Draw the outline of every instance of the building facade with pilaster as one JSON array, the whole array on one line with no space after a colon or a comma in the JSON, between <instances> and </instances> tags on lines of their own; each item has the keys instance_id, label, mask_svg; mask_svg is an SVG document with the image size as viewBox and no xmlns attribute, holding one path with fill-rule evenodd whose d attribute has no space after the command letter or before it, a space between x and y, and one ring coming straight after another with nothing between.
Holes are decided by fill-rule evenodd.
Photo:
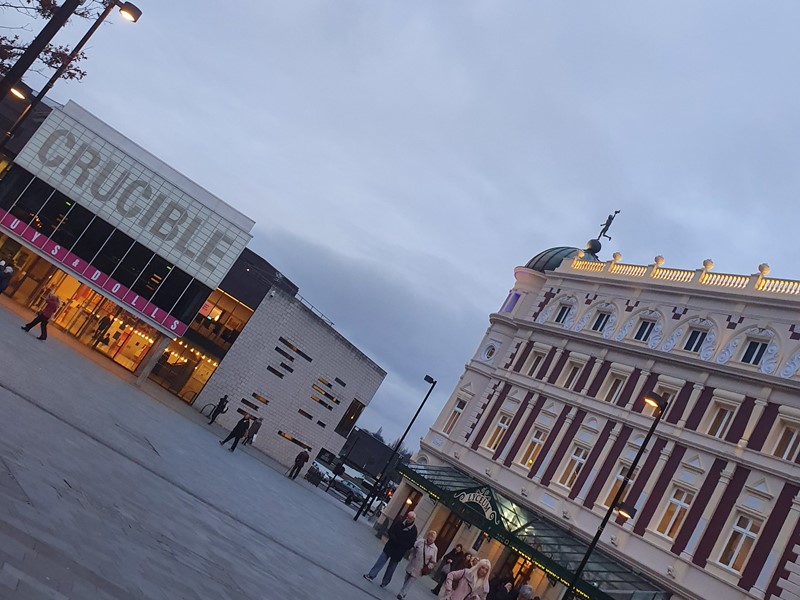
<instances>
[{"instance_id":1,"label":"building facade with pilaster","mask_svg":"<svg viewBox=\"0 0 800 600\"><path fill-rule=\"evenodd\" d=\"M425 527L440 530L440 553L458 543L493 561L495 574L505 569L517 583L528 579L542 600L560 599L655 418L642 398L655 392L670 402L622 498L637 511L633 519L612 518L578 585L582 597L717 600L800 599L798 556L800 537L800 380L800 282L768 278L769 267L762 264L754 275L716 274L709 259L697 270L666 268L660 255L650 266L598 260L599 243L592 239L586 251L568 247L549 249L515 270L515 285L498 311L490 315L490 325L439 417L430 429L385 514L391 520L407 506L415 507Z\"/></svg>"}]
</instances>

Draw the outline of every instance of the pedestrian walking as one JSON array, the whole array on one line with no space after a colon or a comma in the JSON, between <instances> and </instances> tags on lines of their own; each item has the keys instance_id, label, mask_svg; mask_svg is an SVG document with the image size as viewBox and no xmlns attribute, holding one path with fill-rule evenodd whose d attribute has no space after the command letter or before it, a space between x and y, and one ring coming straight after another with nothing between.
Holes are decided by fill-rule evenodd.
<instances>
[{"instance_id":1,"label":"pedestrian walking","mask_svg":"<svg viewBox=\"0 0 800 600\"><path fill-rule=\"evenodd\" d=\"M255 441L258 431L259 431L263 421L263 418L258 418L252 422L242 442L242 445L252 445L252 442Z\"/></svg>"},{"instance_id":2,"label":"pedestrian walking","mask_svg":"<svg viewBox=\"0 0 800 600\"><path fill-rule=\"evenodd\" d=\"M0 264L0 294L5 291L9 284L13 275L13 268L9 266L4 268ZM0 261L1 264L4 261Z\"/></svg>"},{"instance_id":3,"label":"pedestrian walking","mask_svg":"<svg viewBox=\"0 0 800 600\"><path fill-rule=\"evenodd\" d=\"M291 468L288 474L288 477L293 480L295 479L305 464L310 458L309 454L306 450L302 450L294 459L294 464Z\"/></svg>"},{"instance_id":4,"label":"pedestrian walking","mask_svg":"<svg viewBox=\"0 0 800 600\"><path fill-rule=\"evenodd\" d=\"M447 575L452 570L460 570L464 568L463 566L465 555L461 544L457 544L453 550L452 550L443 557L441 566L437 575L437 579L438 583L432 591L433 593L438 595Z\"/></svg>"},{"instance_id":5,"label":"pedestrian walking","mask_svg":"<svg viewBox=\"0 0 800 600\"><path fill-rule=\"evenodd\" d=\"M431 572L438 559L438 548L434 543L437 536L437 532L433 530L429 530L424 537L417 540L414 545L412 551L406 570L405 578L400 592L397 596L398 600L403 600L414 581Z\"/></svg>"},{"instance_id":6,"label":"pedestrian walking","mask_svg":"<svg viewBox=\"0 0 800 600\"><path fill-rule=\"evenodd\" d=\"M40 310L32 321L27 324L20 327L27 332L37 324L40 324L41 333L37 339L43 341L47 339L47 324L52 316L53 316L60 306L60 299L54 293L49 293L46 298L44 307Z\"/></svg>"},{"instance_id":7,"label":"pedestrian walking","mask_svg":"<svg viewBox=\"0 0 800 600\"><path fill-rule=\"evenodd\" d=\"M517 600L531 600L533 594L533 590L531 586L527 583L523 583L518 592L517 596ZM535 600L539 600L539 596L536 596Z\"/></svg>"},{"instance_id":8,"label":"pedestrian walking","mask_svg":"<svg viewBox=\"0 0 800 600\"><path fill-rule=\"evenodd\" d=\"M370 582L375 579L383 567L388 563L380 585L383 589L389 584L399 562L408 550L412 548L417 538L418 533L415 523L415 515L414 511L409 511L403 520L399 520L391 526L388 532L389 538L382 552L369 572L362 576Z\"/></svg>"},{"instance_id":9,"label":"pedestrian walking","mask_svg":"<svg viewBox=\"0 0 800 600\"><path fill-rule=\"evenodd\" d=\"M248 415L246 415L241 418L227 437L218 443L222 446L230 440L234 440L230 450L233 453L241 438L246 434L250 424L250 419Z\"/></svg>"},{"instance_id":10,"label":"pedestrian walking","mask_svg":"<svg viewBox=\"0 0 800 600\"><path fill-rule=\"evenodd\" d=\"M213 410L210 416L209 424L213 424L217 417L221 414L227 412L228 408L228 396L227 394L220 398L217 405Z\"/></svg>"},{"instance_id":11,"label":"pedestrian walking","mask_svg":"<svg viewBox=\"0 0 800 600\"><path fill-rule=\"evenodd\" d=\"M440 597L445 600L486 600L489 590L488 576L491 569L491 563L486 559L480 559L475 566L457 571L451 571L446 578L444 589Z\"/></svg>"}]
</instances>

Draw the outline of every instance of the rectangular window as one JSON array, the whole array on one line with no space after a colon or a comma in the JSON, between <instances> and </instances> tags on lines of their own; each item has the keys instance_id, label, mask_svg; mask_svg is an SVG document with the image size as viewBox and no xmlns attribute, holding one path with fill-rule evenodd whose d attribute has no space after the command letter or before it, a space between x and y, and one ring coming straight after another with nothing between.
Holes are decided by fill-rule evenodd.
<instances>
[{"instance_id":1,"label":"rectangular window","mask_svg":"<svg viewBox=\"0 0 800 600\"><path fill-rule=\"evenodd\" d=\"M773 451L773 456L789 461L794 462L797 458L800 445L800 429L796 426L783 425L780 436Z\"/></svg>"},{"instance_id":2,"label":"rectangular window","mask_svg":"<svg viewBox=\"0 0 800 600\"><path fill-rule=\"evenodd\" d=\"M673 491L663 515L657 527L657 531L672 540L678 532L694 498L694 494L686 490L676 487Z\"/></svg>"},{"instance_id":3,"label":"rectangular window","mask_svg":"<svg viewBox=\"0 0 800 600\"><path fill-rule=\"evenodd\" d=\"M94 217L92 213L86 209L72 202L72 205L58 225L52 236L53 241L64 248L70 249L89 225Z\"/></svg>"},{"instance_id":4,"label":"rectangular window","mask_svg":"<svg viewBox=\"0 0 800 600\"><path fill-rule=\"evenodd\" d=\"M591 327L591 330L597 332L602 332L604 329L610 317L609 313L602 312L598 312L594 322Z\"/></svg>"},{"instance_id":5,"label":"rectangular window","mask_svg":"<svg viewBox=\"0 0 800 600\"><path fill-rule=\"evenodd\" d=\"M119 230L114 230L105 243L91 262L91 264L104 273L108 274L112 274L117 266L126 255L133 245L134 241L131 237Z\"/></svg>"},{"instance_id":6,"label":"rectangular window","mask_svg":"<svg viewBox=\"0 0 800 600\"><path fill-rule=\"evenodd\" d=\"M466 400L458 399L454 407L443 428L443 433L447 435L451 433L464 409L467 403Z\"/></svg>"},{"instance_id":7,"label":"rectangular window","mask_svg":"<svg viewBox=\"0 0 800 600\"><path fill-rule=\"evenodd\" d=\"M273 366L267 365L267 370L274 375L282 379L284 376L284 374L272 367Z\"/></svg>"},{"instance_id":8,"label":"rectangular window","mask_svg":"<svg viewBox=\"0 0 800 600\"><path fill-rule=\"evenodd\" d=\"M491 450L496 450L503 438L511 422L512 418L510 414L501 414L498 419L493 429L489 435L486 447Z\"/></svg>"},{"instance_id":9,"label":"rectangular window","mask_svg":"<svg viewBox=\"0 0 800 600\"><path fill-rule=\"evenodd\" d=\"M750 340L742 356L741 361L743 363L755 366L759 365L766 350L768 345L767 342L755 340Z\"/></svg>"},{"instance_id":10,"label":"rectangular window","mask_svg":"<svg viewBox=\"0 0 800 600\"><path fill-rule=\"evenodd\" d=\"M541 364L543 360L545 355L540 352L535 352L527 359L524 371L526 375L530 377L534 377L537 370Z\"/></svg>"},{"instance_id":11,"label":"rectangular window","mask_svg":"<svg viewBox=\"0 0 800 600\"><path fill-rule=\"evenodd\" d=\"M570 311L571 307L570 305L562 304L559 308L554 320L555 323L562 324L565 322L568 315Z\"/></svg>"},{"instance_id":12,"label":"rectangular window","mask_svg":"<svg viewBox=\"0 0 800 600\"><path fill-rule=\"evenodd\" d=\"M738 514L735 519L732 530L718 561L723 565L728 567L740 573L749 555L763 523L762 521L742 514Z\"/></svg>"},{"instance_id":13,"label":"rectangular window","mask_svg":"<svg viewBox=\"0 0 800 600\"><path fill-rule=\"evenodd\" d=\"M336 433L346 438L350 434L365 406L363 403L354 398L335 429Z\"/></svg>"},{"instance_id":14,"label":"rectangular window","mask_svg":"<svg viewBox=\"0 0 800 600\"><path fill-rule=\"evenodd\" d=\"M302 409L298 409L298 413L303 416L310 420L313 419L313 416L309 413L305 411Z\"/></svg>"},{"instance_id":15,"label":"rectangular window","mask_svg":"<svg viewBox=\"0 0 800 600\"><path fill-rule=\"evenodd\" d=\"M655 325L655 321L645 320L641 320L638 328L634 335L635 340L643 342L647 342L653 330Z\"/></svg>"},{"instance_id":16,"label":"rectangular window","mask_svg":"<svg viewBox=\"0 0 800 600\"><path fill-rule=\"evenodd\" d=\"M269 403L269 399L262 395L257 393L258 392L254 392L250 395L254 398L265 405Z\"/></svg>"},{"instance_id":17,"label":"rectangular window","mask_svg":"<svg viewBox=\"0 0 800 600\"><path fill-rule=\"evenodd\" d=\"M684 345L684 350L695 353L699 352L707 335L707 331L698 329L690 329L688 336Z\"/></svg>"},{"instance_id":18,"label":"rectangular window","mask_svg":"<svg viewBox=\"0 0 800 600\"><path fill-rule=\"evenodd\" d=\"M171 311L172 316L178 319L184 323L190 323L197 314L199 310L212 291L208 286L196 279L193 279Z\"/></svg>"},{"instance_id":19,"label":"rectangular window","mask_svg":"<svg viewBox=\"0 0 800 600\"><path fill-rule=\"evenodd\" d=\"M588 457L589 451L579 446L575 446L568 462L558 482L569 489L571 489Z\"/></svg>"},{"instance_id":20,"label":"rectangular window","mask_svg":"<svg viewBox=\"0 0 800 600\"><path fill-rule=\"evenodd\" d=\"M582 366L574 363L569 363L566 376L563 382L562 387L569 390L572 390L578 379L578 377L582 369Z\"/></svg>"},{"instance_id":21,"label":"rectangular window","mask_svg":"<svg viewBox=\"0 0 800 600\"><path fill-rule=\"evenodd\" d=\"M619 397L626 381L626 378L620 375L612 375L606 389L605 393L602 397L604 401L611 403L615 403Z\"/></svg>"},{"instance_id":22,"label":"rectangular window","mask_svg":"<svg viewBox=\"0 0 800 600\"><path fill-rule=\"evenodd\" d=\"M512 293L509 297L504 307L503 312L509 313L513 311L521 295L520 293Z\"/></svg>"},{"instance_id":23,"label":"rectangular window","mask_svg":"<svg viewBox=\"0 0 800 600\"><path fill-rule=\"evenodd\" d=\"M293 437L292 435L282 431L277 431L278 435L291 442L301 447L306 450L311 450L311 446L308 445Z\"/></svg>"},{"instance_id":24,"label":"rectangular window","mask_svg":"<svg viewBox=\"0 0 800 600\"><path fill-rule=\"evenodd\" d=\"M734 411L731 407L715 403L713 416L706 434L720 439L724 438L733 419Z\"/></svg>"},{"instance_id":25,"label":"rectangular window","mask_svg":"<svg viewBox=\"0 0 800 600\"><path fill-rule=\"evenodd\" d=\"M604 502L605 507L610 505L622 484L629 467L626 465L622 465L619 469L609 492ZM638 473L638 467L632 474L627 486L620 497L619 502L624 502Z\"/></svg>"},{"instance_id":26,"label":"rectangular window","mask_svg":"<svg viewBox=\"0 0 800 600\"><path fill-rule=\"evenodd\" d=\"M531 436L528 444L521 454L518 463L527 467L531 467L536 459L547 437L547 432L539 428L535 428Z\"/></svg>"}]
</instances>

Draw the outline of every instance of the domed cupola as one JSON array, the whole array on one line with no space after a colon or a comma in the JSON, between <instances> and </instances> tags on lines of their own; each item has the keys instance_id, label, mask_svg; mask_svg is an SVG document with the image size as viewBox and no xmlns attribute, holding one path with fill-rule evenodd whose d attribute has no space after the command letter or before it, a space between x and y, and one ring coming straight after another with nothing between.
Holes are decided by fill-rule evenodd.
<instances>
[{"instance_id":1,"label":"domed cupola","mask_svg":"<svg viewBox=\"0 0 800 600\"><path fill-rule=\"evenodd\" d=\"M525 266L526 268L540 272L552 271L558 267L565 258L574 258L581 251L579 248L562 246L563 247L554 247L543 251L531 258ZM582 259L587 261L600 262L597 254L601 249L601 245L598 239L592 239L587 243Z\"/></svg>"}]
</instances>

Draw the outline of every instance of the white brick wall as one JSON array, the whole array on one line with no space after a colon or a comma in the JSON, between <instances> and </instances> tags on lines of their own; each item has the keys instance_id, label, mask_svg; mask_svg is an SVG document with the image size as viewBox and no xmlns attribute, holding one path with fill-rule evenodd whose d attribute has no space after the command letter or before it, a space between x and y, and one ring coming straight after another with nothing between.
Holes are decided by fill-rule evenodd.
<instances>
[{"instance_id":1,"label":"white brick wall","mask_svg":"<svg viewBox=\"0 0 800 600\"><path fill-rule=\"evenodd\" d=\"M354 398L368 406L387 373L297 299L274 287L259 306L193 405L199 410L210 402L216 403L223 394L229 394L230 410L216 420L222 425L231 428L240 417L237 408L265 419L254 445L283 464L290 465L301 447L277 434L282 431L311 446L312 460L322 448L337 454L346 440L334 430ZM315 383L336 397L338 404L314 391L311 386ZM311 358L311 363L279 341L282 337ZM332 406L331 411L310 398L313 393ZM269 399L268 405L264 405L251 396L254 392ZM293 357L293 362L275 351L277 346ZM318 382L321 376L333 385L331 390ZM268 365L283 374L281 378L268 371ZM293 368L291 373L280 366L282 362ZM300 408L314 418L309 419L299 413ZM257 411L244 403L242 399L257 406ZM334 381L336 377L346 383L344 387Z\"/></svg>"}]
</instances>

